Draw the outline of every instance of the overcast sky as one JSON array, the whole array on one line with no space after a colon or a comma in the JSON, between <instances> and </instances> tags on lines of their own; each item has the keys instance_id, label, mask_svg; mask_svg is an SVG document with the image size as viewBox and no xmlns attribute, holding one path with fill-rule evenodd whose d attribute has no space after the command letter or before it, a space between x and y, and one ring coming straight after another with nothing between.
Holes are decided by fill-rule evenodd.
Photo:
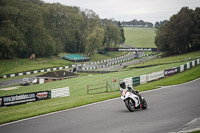
<instances>
[{"instance_id":1,"label":"overcast sky","mask_svg":"<svg viewBox=\"0 0 200 133\"><path fill-rule=\"evenodd\" d=\"M106 18L111 19L113 18L118 21L129 21L135 19L139 20L143 19L142 20L154 23L157 21L162 21L166 19L169 20L170 17L174 14L178 13L178 12L182 7L186 6L190 8L191 9L195 9L196 7L200 7L200 0L43 0L44 2L49 3L60 3L64 5L81 7L79 8L84 9L89 9L93 10L96 14L98 14L101 19Z\"/></svg>"}]
</instances>

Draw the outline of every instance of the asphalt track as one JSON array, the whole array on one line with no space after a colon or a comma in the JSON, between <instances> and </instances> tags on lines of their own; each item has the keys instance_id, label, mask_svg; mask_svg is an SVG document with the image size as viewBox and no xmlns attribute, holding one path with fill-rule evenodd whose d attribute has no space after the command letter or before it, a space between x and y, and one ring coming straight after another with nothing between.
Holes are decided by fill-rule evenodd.
<instances>
[{"instance_id":1,"label":"asphalt track","mask_svg":"<svg viewBox=\"0 0 200 133\"><path fill-rule=\"evenodd\" d=\"M168 87L152 91L145 92L141 94L146 98L149 106L147 110L138 110L134 112L129 112L126 108L123 102L119 98L106 101L77 108L63 111L29 119L0 126L0 133L163 133L174 132L178 131L191 121L200 116L200 79L180 85Z\"/></svg>"}]
</instances>

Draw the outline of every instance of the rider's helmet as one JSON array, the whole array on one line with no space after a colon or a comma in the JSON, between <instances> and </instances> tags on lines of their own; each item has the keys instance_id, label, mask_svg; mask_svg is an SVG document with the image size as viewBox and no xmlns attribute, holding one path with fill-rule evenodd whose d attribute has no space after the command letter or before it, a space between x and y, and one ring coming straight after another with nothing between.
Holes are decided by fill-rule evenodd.
<instances>
[{"instance_id":1,"label":"rider's helmet","mask_svg":"<svg viewBox=\"0 0 200 133\"><path fill-rule=\"evenodd\" d=\"M127 88L126 87L125 82L121 81L123 82L120 82L120 87L123 89Z\"/></svg>"}]
</instances>

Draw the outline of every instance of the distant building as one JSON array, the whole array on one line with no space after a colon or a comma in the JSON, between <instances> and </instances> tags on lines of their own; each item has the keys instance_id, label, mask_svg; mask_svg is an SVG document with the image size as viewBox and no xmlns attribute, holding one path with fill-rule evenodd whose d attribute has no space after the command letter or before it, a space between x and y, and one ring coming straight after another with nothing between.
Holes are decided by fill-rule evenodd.
<instances>
[{"instance_id":1,"label":"distant building","mask_svg":"<svg viewBox=\"0 0 200 133\"><path fill-rule=\"evenodd\" d=\"M61 70L63 71L59 71L49 72L35 77L37 77L37 83L39 84L55 81L57 81L69 78L77 77L80 75L72 73L67 71Z\"/></svg>"}]
</instances>

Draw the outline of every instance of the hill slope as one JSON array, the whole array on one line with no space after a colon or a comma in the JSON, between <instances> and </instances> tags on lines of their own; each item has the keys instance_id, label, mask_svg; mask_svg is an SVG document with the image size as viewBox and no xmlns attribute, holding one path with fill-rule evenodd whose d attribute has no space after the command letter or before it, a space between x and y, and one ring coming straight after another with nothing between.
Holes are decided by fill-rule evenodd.
<instances>
[{"instance_id":1,"label":"hill slope","mask_svg":"<svg viewBox=\"0 0 200 133\"><path fill-rule=\"evenodd\" d=\"M124 27L125 36L126 40L125 43L126 44L133 47L149 47L156 48L156 46L154 42L155 33L155 29L153 28L142 28L128 27Z\"/></svg>"}]
</instances>

